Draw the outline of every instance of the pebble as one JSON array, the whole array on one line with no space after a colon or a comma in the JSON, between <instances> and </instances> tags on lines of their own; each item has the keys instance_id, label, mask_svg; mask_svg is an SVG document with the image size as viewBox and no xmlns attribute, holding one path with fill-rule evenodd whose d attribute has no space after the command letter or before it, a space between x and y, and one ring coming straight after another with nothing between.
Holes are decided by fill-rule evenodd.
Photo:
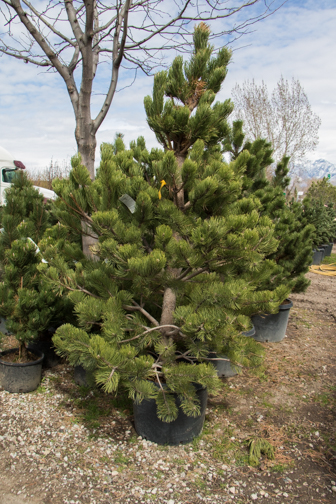
<instances>
[{"instance_id":1,"label":"pebble","mask_svg":"<svg viewBox=\"0 0 336 504\"><path fill-rule=\"evenodd\" d=\"M336 486L332 486L331 489L332 491L336 493Z\"/></svg>"},{"instance_id":2,"label":"pebble","mask_svg":"<svg viewBox=\"0 0 336 504\"><path fill-rule=\"evenodd\" d=\"M257 493L255 494L251 494L251 499L253 500L257 500L258 498L258 494Z\"/></svg>"}]
</instances>

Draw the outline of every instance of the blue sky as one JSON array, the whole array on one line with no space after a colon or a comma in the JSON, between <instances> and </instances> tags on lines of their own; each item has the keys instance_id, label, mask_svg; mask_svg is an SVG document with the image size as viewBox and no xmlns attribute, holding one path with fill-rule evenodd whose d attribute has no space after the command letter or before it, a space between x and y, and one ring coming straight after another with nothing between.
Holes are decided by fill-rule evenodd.
<instances>
[{"instance_id":1,"label":"blue sky","mask_svg":"<svg viewBox=\"0 0 336 504\"><path fill-rule=\"evenodd\" d=\"M271 91L282 74L285 79L298 79L307 94L313 110L322 120L319 135L320 141L316 151L308 155L309 159L325 159L336 164L336 62L335 54L336 38L336 0L290 0L277 13L254 26L252 33L233 45L233 57L227 77L219 94L220 101L230 97L233 86L253 77L258 84L263 80ZM71 105L62 80L57 74L48 74L28 64L3 56L0 61L0 146L10 151L16 159L22 160L29 169L42 169L50 163L51 158L61 163L77 152L74 134L75 123ZM133 86L117 92L110 110L97 135L98 143L113 141L116 132L124 132L126 144L140 135L145 136L148 147L158 146L154 136L147 126L143 104L144 95L151 94L153 78L140 75ZM120 85L130 82L131 76L124 73ZM97 105L102 101L102 96L96 96L93 101Z\"/></svg>"}]
</instances>

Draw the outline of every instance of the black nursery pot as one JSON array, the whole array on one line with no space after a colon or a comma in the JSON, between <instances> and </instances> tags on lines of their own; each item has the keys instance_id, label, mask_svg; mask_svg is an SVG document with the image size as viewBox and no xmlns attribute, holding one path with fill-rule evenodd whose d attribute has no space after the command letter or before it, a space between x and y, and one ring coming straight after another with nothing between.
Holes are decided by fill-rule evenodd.
<instances>
[{"instance_id":1,"label":"black nursery pot","mask_svg":"<svg viewBox=\"0 0 336 504\"><path fill-rule=\"evenodd\" d=\"M223 377L227 378L235 376L238 374L237 367L232 364L226 355L217 354L216 352L210 352L208 356L211 359L222 358L227 360L216 360L210 361L214 366L216 369L218 378L219 377Z\"/></svg>"},{"instance_id":2,"label":"black nursery pot","mask_svg":"<svg viewBox=\"0 0 336 504\"><path fill-rule=\"evenodd\" d=\"M59 364L61 362L61 358L56 354L55 349L52 340L52 336L54 335L54 331L47 331L41 338L32 342L28 344L28 349L35 353L37 352L41 352L44 354L43 367L47 369L52 368Z\"/></svg>"},{"instance_id":3,"label":"black nursery pot","mask_svg":"<svg viewBox=\"0 0 336 504\"><path fill-rule=\"evenodd\" d=\"M252 321L255 327L255 334L253 337L256 341L263 342L279 342L283 340L285 336L288 322L290 309L292 308L293 304L291 300L287 298L286 303L279 306L279 312L276 314L269 314L255 315L252 317Z\"/></svg>"},{"instance_id":4,"label":"black nursery pot","mask_svg":"<svg viewBox=\"0 0 336 504\"><path fill-rule=\"evenodd\" d=\"M157 416L157 409L155 399L145 400L138 404L134 402L133 407L135 428L137 433L144 438L161 445L177 445L191 442L196 437L201 433L203 427L207 402L207 390L198 384L194 384L197 390L197 396L200 402L201 414L196 418L185 415L180 407L180 402L178 398L176 402L179 409L178 418L172 422L167 423L160 420Z\"/></svg>"},{"instance_id":5,"label":"black nursery pot","mask_svg":"<svg viewBox=\"0 0 336 504\"><path fill-rule=\"evenodd\" d=\"M248 331L246 331L242 332L242 335L246 337L253 337L255 335L256 331L254 325L253 325L251 329Z\"/></svg>"},{"instance_id":6,"label":"black nursery pot","mask_svg":"<svg viewBox=\"0 0 336 504\"><path fill-rule=\"evenodd\" d=\"M312 265L320 265L323 259L324 255L324 250L322 249L313 249L313 254Z\"/></svg>"},{"instance_id":7,"label":"black nursery pot","mask_svg":"<svg viewBox=\"0 0 336 504\"><path fill-rule=\"evenodd\" d=\"M324 253L325 257L328 256L330 256L332 252L333 247L333 243L332 242L330 243L323 248L325 248L325 252Z\"/></svg>"},{"instance_id":8,"label":"black nursery pot","mask_svg":"<svg viewBox=\"0 0 336 504\"><path fill-rule=\"evenodd\" d=\"M0 352L0 384L4 390L13 393L24 393L33 391L38 387L41 381L42 363L44 357L43 353L37 350L29 350L36 355L36 359L37 360L25 363L14 363L5 361L1 359L2 356L17 352L18 348Z\"/></svg>"}]
</instances>

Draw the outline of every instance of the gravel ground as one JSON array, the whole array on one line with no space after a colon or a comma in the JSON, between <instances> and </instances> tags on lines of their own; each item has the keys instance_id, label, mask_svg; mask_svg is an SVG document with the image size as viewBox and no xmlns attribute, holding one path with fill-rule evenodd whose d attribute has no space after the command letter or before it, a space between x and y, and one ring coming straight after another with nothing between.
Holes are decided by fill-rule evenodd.
<instances>
[{"instance_id":1,"label":"gravel ground","mask_svg":"<svg viewBox=\"0 0 336 504\"><path fill-rule=\"evenodd\" d=\"M235 503L298 504L336 502L336 441L335 437L336 375L335 320L333 313L335 306L336 278L322 277L310 274L313 283L306 294L297 296L291 314L287 337L281 344L267 344L265 366L259 373L247 372L223 381L223 391L217 398L210 398L203 434L191 444L174 447L159 446L138 437L134 431L131 406L125 397L113 398L98 391L76 386L73 380L73 370L65 363L44 371L42 384L36 392L25 394L11 394L0 390L0 504L138 504L156 502L167 504ZM258 467L248 466L247 441L255 437L264 437L276 448L275 461L262 458ZM313 304L317 292L324 292L329 305Z\"/></svg>"}]
</instances>

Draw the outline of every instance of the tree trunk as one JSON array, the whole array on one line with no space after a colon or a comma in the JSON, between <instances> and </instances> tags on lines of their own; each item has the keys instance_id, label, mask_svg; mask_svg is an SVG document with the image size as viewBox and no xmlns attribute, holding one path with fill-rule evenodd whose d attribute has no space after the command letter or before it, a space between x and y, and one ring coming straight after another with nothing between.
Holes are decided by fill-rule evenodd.
<instances>
[{"instance_id":1,"label":"tree trunk","mask_svg":"<svg viewBox=\"0 0 336 504\"><path fill-rule=\"evenodd\" d=\"M182 179L181 172L182 166L186 158L186 155L176 154L176 158L178 166L178 170L176 183L177 189L180 188L177 193L176 196L176 204L178 208L182 210L184 207L184 190L182 187Z\"/></svg>"},{"instance_id":2,"label":"tree trunk","mask_svg":"<svg viewBox=\"0 0 336 504\"><path fill-rule=\"evenodd\" d=\"M171 288L167 287L164 292L160 325L170 325L174 323L173 316L175 310L176 304L176 293ZM176 156L178 167L178 171L176 179L176 187L177 191L175 201L176 206L182 211L184 207L184 190L182 186L181 168L186 158L186 155L181 155L177 154ZM169 268L168 270L171 275L176 278L181 273L181 269L175 268ZM168 328L162 330L163 335L172 329ZM179 241L179 236L174 232L174 237Z\"/></svg>"},{"instance_id":3,"label":"tree trunk","mask_svg":"<svg viewBox=\"0 0 336 504\"><path fill-rule=\"evenodd\" d=\"M76 123L76 127L75 134L78 150L80 154L82 159L82 163L89 171L91 180L94 180L95 176L95 168L94 170L95 157L96 143L97 145L95 131L93 127L93 120L88 125L83 118L77 118Z\"/></svg>"},{"instance_id":4,"label":"tree trunk","mask_svg":"<svg viewBox=\"0 0 336 504\"><path fill-rule=\"evenodd\" d=\"M92 247L98 242L98 237L93 231L90 225L83 220L81 222L81 226L83 231L82 238L82 246L83 252L86 257L90 258L94 261L98 261L99 260L99 256L98 256L92 251ZM88 235L84 233L89 233L89 235Z\"/></svg>"}]
</instances>

